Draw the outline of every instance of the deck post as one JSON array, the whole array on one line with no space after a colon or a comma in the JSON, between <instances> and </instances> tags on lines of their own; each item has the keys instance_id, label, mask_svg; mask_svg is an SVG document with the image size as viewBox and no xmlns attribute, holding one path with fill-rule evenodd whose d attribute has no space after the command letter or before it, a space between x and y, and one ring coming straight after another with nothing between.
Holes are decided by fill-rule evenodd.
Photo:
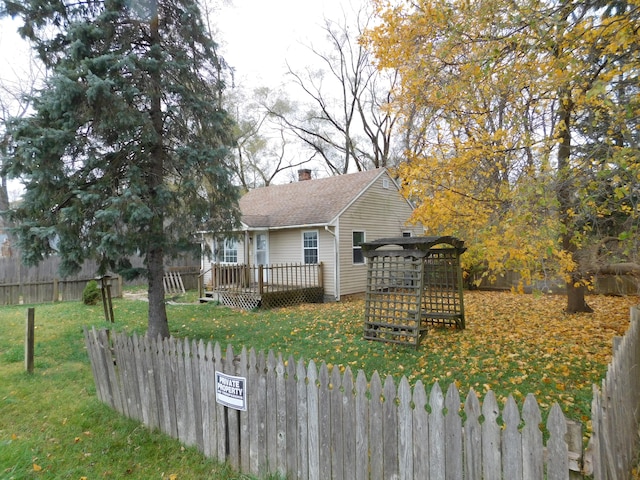
<instances>
[{"instance_id":1,"label":"deck post","mask_svg":"<svg viewBox=\"0 0 640 480\"><path fill-rule=\"evenodd\" d=\"M242 285L242 287L250 287L251 283L251 267L249 263L248 263L243 266Z\"/></svg>"},{"instance_id":2,"label":"deck post","mask_svg":"<svg viewBox=\"0 0 640 480\"><path fill-rule=\"evenodd\" d=\"M261 263L258 267L258 285L259 293L261 296L264 292L264 287L263 268L264 268L262 264Z\"/></svg>"},{"instance_id":3,"label":"deck post","mask_svg":"<svg viewBox=\"0 0 640 480\"><path fill-rule=\"evenodd\" d=\"M318 285L319 287L323 287L324 286L323 277L323 262L319 262L318 267Z\"/></svg>"}]
</instances>

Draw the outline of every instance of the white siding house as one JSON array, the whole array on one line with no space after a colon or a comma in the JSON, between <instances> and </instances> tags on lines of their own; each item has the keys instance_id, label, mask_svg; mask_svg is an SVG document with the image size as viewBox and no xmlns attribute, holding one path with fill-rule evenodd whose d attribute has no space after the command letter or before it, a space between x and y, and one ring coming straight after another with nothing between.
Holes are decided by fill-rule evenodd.
<instances>
[{"instance_id":1,"label":"white siding house","mask_svg":"<svg viewBox=\"0 0 640 480\"><path fill-rule=\"evenodd\" d=\"M253 190L244 195L240 201L242 228L236 257L230 252L222 251L225 242L209 240L215 254L214 262L230 262L237 257L237 263L261 264L308 263L322 262L325 298L338 301L343 296L364 292L366 285L366 265L358 243L384 237L413 236L424 234L422 227L406 225L413 211L412 205L400 194L398 185L385 168L320 179L305 180L283 185L274 185ZM300 179L309 178L309 171L301 171Z\"/></svg>"}]
</instances>

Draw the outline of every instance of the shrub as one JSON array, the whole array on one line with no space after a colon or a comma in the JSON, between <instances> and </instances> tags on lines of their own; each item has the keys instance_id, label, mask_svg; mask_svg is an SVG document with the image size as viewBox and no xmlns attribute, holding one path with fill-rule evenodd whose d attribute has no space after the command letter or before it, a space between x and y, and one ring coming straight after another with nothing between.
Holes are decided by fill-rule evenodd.
<instances>
[{"instance_id":1,"label":"shrub","mask_svg":"<svg viewBox=\"0 0 640 480\"><path fill-rule=\"evenodd\" d=\"M97 304L101 297L101 293L97 283L94 279L88 282L83 291L82 298L84 305L93 305Z\"/></svg>"}]
</instances>

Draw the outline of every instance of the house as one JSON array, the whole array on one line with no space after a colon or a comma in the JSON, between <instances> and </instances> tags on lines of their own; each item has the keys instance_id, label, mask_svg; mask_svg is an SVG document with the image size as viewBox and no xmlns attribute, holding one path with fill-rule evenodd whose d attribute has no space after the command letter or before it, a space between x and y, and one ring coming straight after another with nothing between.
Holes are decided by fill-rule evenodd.
<instances>
[{"instance_id":1,"label":"house","mask_svg":"<svg viewBox=\"0 0 640 480\"><path fill-rule=\"evenodd\" d=\"M400 194L398 185L386 168L313 180L310 170L299 170L299 182L280 185L274 185L249 191L240 200L242 231L239 240L230 238L209 239L214 263L259 265L280 264L322 264L322 281L326 300L338 300L347 295L365 292L367 268L361 247L362 242L383 237L414 236L424 233L421 227L406 225L413 211L412 204Z\"/></svg>"}]
</instances>

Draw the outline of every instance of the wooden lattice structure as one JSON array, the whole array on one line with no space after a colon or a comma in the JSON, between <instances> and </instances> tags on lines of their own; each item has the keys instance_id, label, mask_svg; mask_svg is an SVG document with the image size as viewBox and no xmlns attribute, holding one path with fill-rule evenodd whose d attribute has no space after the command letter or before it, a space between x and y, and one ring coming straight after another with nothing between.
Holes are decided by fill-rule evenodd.
<instances>
[{"instance_id":1,"label":"wooden lattice structure","mask_svg":"<svg viewBox=\"0 0 640 480\"><path fill-rule=\"evenodd\" d=\"M259 265L237 264L212 264L211 270L211 284L204 287L209 298L217 300L223 305L248 310L260 307L270 309L290 306L305 303L322 303L324 299L323 276L323 263L317 264L281 264Z\"/></svg>"},{"instance_id":2,"label":"wooden lattice structure","mask_svg":"<svg viewBox=\"0 0 640 480\"><path fill-rule=\"evenodd\" d=\"M386 238L364 243L362 247L368 263L367 285L365 299L364 339L418 346L422 336L431 325L448 326L463 329L465 325L461 270L459 257L465 251L464 242L453 237L412 237Z\"/></svg>"}]
</instances>

